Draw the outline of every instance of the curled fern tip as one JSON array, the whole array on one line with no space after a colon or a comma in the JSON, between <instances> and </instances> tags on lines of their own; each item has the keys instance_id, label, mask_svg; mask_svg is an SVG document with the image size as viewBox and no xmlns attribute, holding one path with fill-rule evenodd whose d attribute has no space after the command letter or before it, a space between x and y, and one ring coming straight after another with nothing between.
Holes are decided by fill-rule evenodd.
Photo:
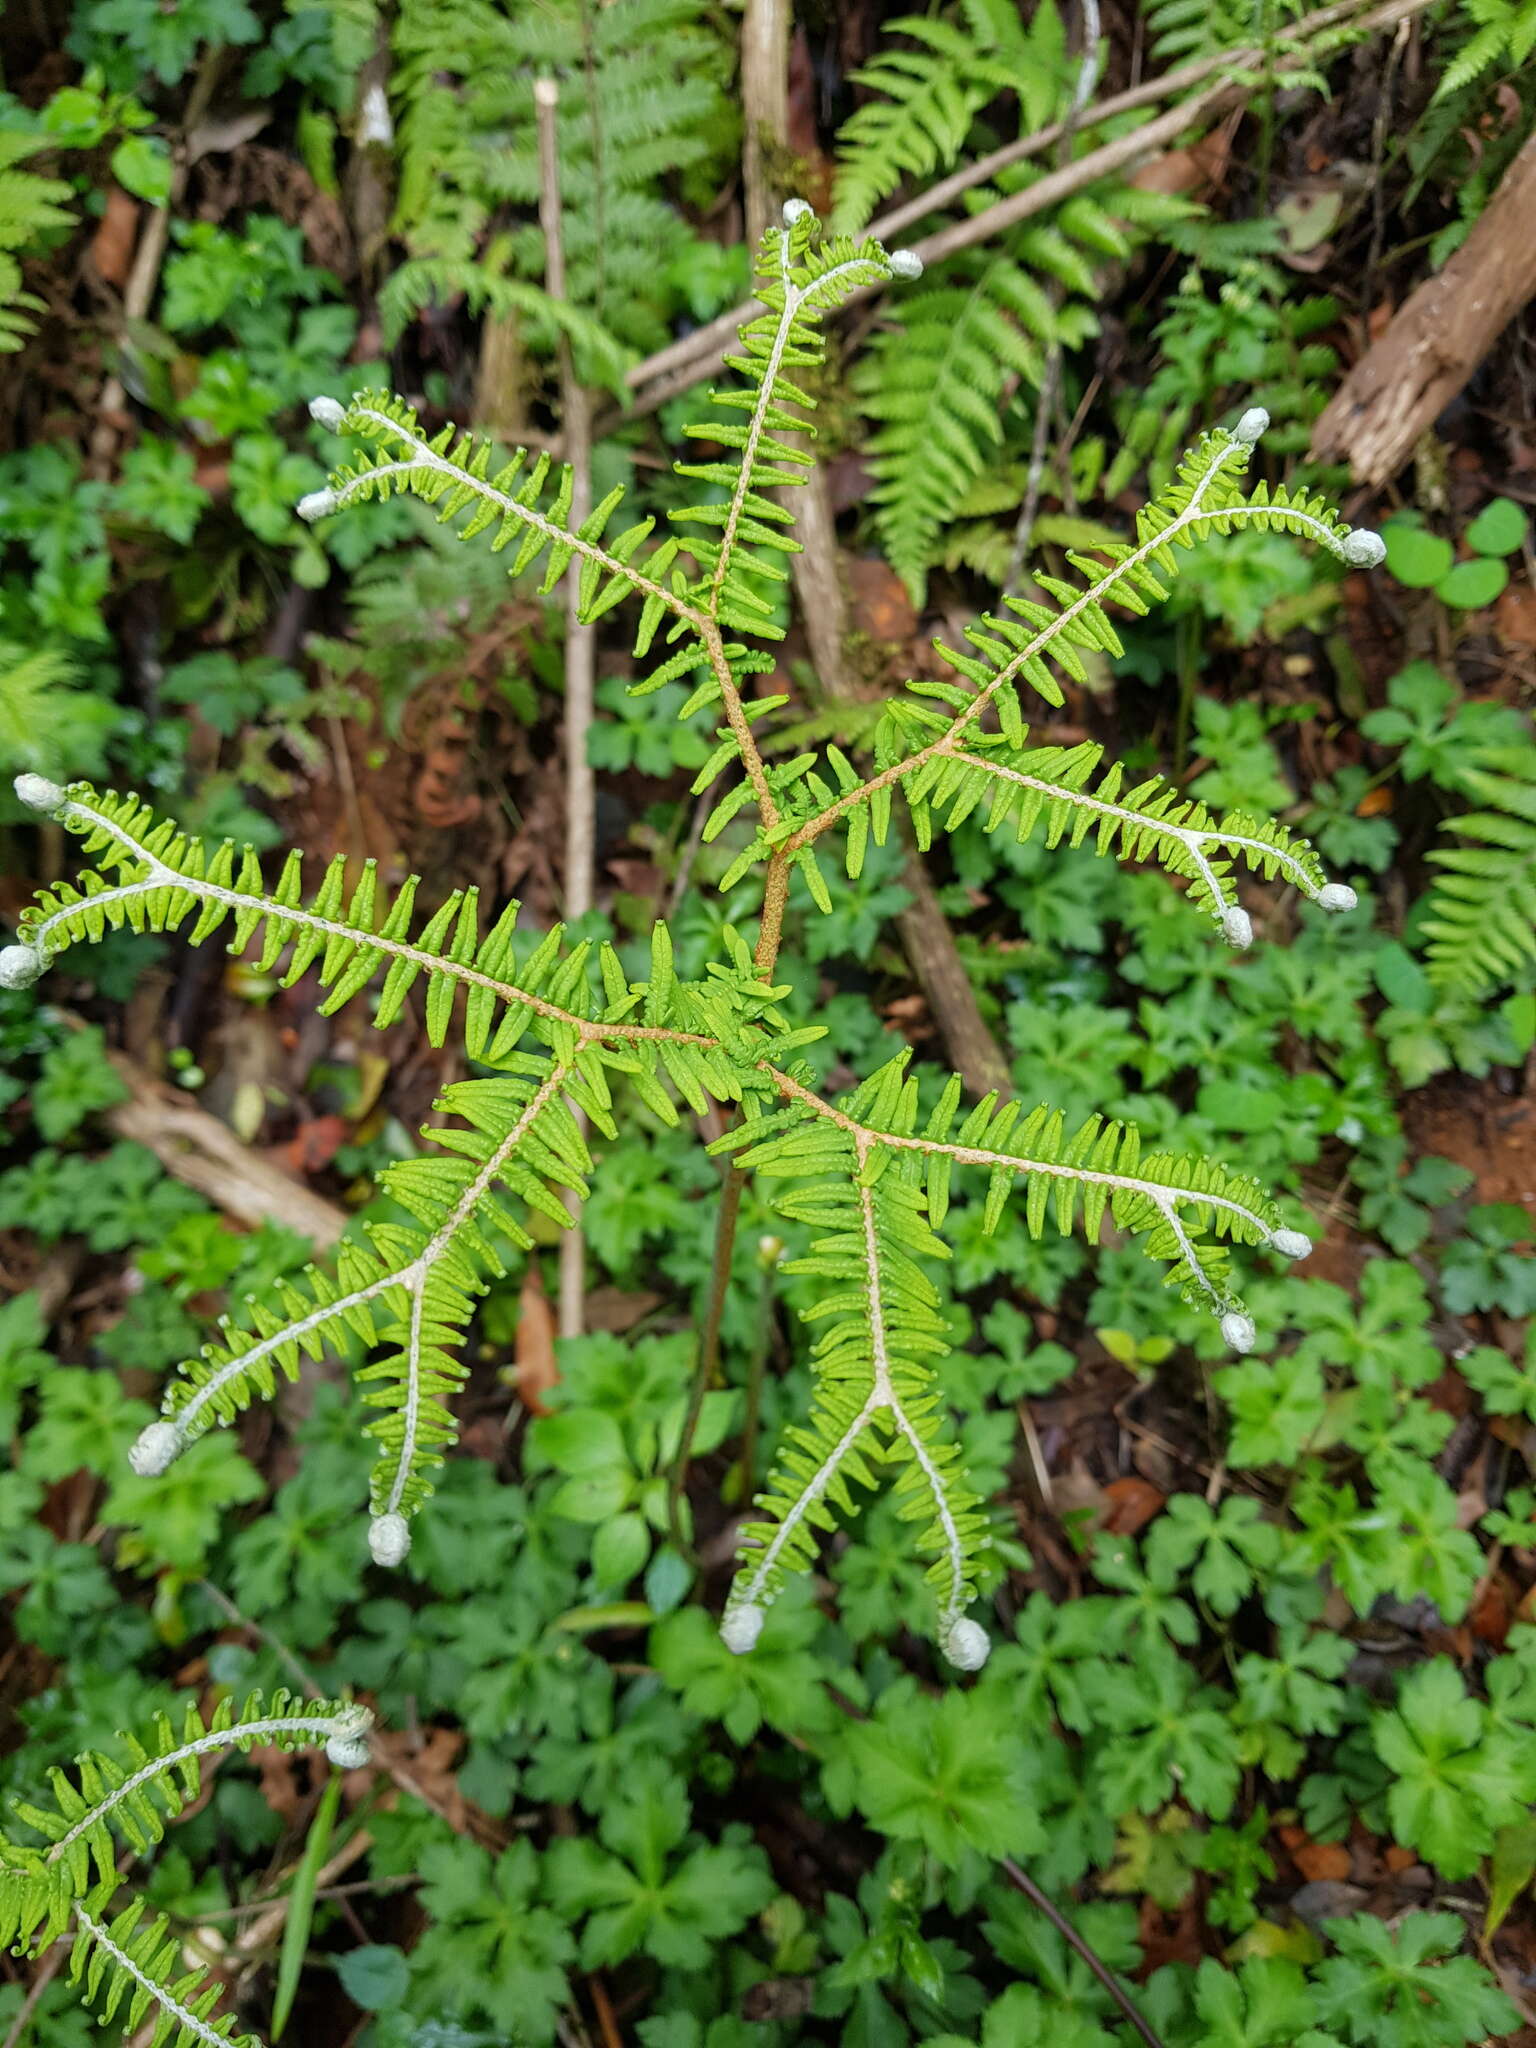
<instances>
[{"instance_id":1,"label":"curled fern tip","mask_svg":"<svg viewBox=\"0 0 1536 2048\"><path fill-rule=\"evenodd\" d=\"M1357 893L1351 886L1338 883L1328 883L1320 890L1315 899L1319 907L1329 912L1346 912L1354 909L1358 903Z\"/></svg>"},{"instance_id":2,"label":"curled fern tip","mask_svg":"<svg viewBox=\"0 0 1536 2048\"><path fill-rule=\"evenodd\" d=\"M1240 1354L1246 1354L1252 1351L1256 1342L1256 1328L1251 1318L1240 1311L1232 1310L1224 1314L1220 1320L1220 1328L1223 1338L1232 1350Z\"/></svg>"},{"instance_id":3,"label":"curled fern tip","mask_svg":"<svg viewBox=\"0 0 1536 2048\"><path fill-rule=\"evenodd\" d=\"M368 1735L374 1717L368 1708L356 1704L333 1716L332 1731L325 1744L325 1754L333 1765L341 1769L360 1769L368 1763L370 1753Z\"/></svg>"},{"instance_id":4,"label":"curled fern tip","mask_svg":"<svg viewBox=\"0 0 1536 2048\"><path fill-rule=\"evenodd\" d=\"M57 815L67 800L67 793L60 785L36 773L23 773L15 778L13 787L16 795L23 804L49 815Z\"/></svg>"},{"instance_id":5,"label":"curled fern tip","mask_svg":"<svg viewBox=\"0 0 1536 2048\"><path fill-rule=\"evenodd\" d=\"M28 987L37 981L47 966L46 958L40 950L24 944L14 944L0 949L0 988L17 989Z\"/></svg>"},{"instance_id":6,"label":"curled fern tip","mask_svg":"<svg viewBox=\"0 0 1536 2048\"><path fill-rule=\"evenodd\" d=\"M1356 528L1347 533L1342 544L1343 559L1351 566L1368 569L1378 567L1385 560L1386 546L1382 536L1366 528Z\"/></svg>"},{"instance_id":7,"label":"curled fern tip","mask_svg":"<svg viewBox=\"0 0 1536 2048\"><path fill-rule=\"evenodd\" d=\"M962 1618L952 1625L943 1645L945 1657L957 1669L968 1672L980 1670L990 1656L991 1642L985 1630L973 1620Z\"/></svg>"},{"instance_id":8,"label":"curled fern tip","mask_svg":"<svg viewBox=\"0 0 1536 2048\"><path fill-rule=\"evenodd\" d=\"M130 1449L128 1455L129 1464L135 1474L142 1477L154 1477L164 1473L179 1455L183 1445L181 1435L174 1423L161 1420L147 1425Z\"/></svg>"},{"instance_id":9,"label":"curled fern tip","mask_svg":"<svg viewBox=\"0 0 1536 2048\"><path fill-rule=\"evenodd\" d=\"M1233 435L1236 440L1250 446L1256 444L1270 425L1270 415L1264 407L1253 407L1244 412L1233 431Z\"/></svg>"},{"instance_id":10,"label":"curled fern tip","mask_svg":"<svg viewBox=\"0 0 1536 2048\"><path fill-rule=\"evenodd\" d=\"M333 398L321 395L311 400L308 410L312 419L330 432L341 432L346 415L346 408Z\"/></svg>"},{"instance_id":11,"label":"curled fern tip","mask_svg":"<svg viewBox=\"0 0 1536 2048\"><path fill-rule=\"evenodd\" d=\"M1274 1232L1269 1242L1269 1248L1285 1258L1297 1260L1310 1256L1313 1248L1312 1240L1302 1232L1283 1229Z\"/></svg>"},{"instance_id":12,"label":"curled fern tip","mask_svg":"<svg viewBox=\"0 0 1536 2048\"><path fill-rule=\"evenodd\" d=\"M1238 948L1247 948L1253 940L1253 929L1250 915L1240 907L1230 906L1222 914L1222 929L1229 942Z\"/></svg>"},{"instance_id":13,"label":"curled fern tip","mask_svg":"<svg viewBox=\"0 0 1536 2048\"><path fill-rule=\"evenodd\" d=\"M754 1648L761 1634L765 1619L765 1609L755 1602L745 1602L731 1609L723 1618L720 1627L721 1638L727 1649L737 1655L747 1654Z\"/></svg>"},{"instance_id":14,"label":"curled fern tip","mask_svg":"<svg viewBox=\"0 0 1536 2048\"><path fill-rule=\"evenodd\" d=\"M310 524L337 511L341 502L337 492L327 487L308 494L299 500L295 508L298 517Z\"/></svg>"},{"instance_id":15,"label":"curled fern tip","mask_svg":"<svg viewBox=\"0 0 1536 2048\"><path fill-rule=\"evenodd\" d=\"M374 1518L370 1523L369 1536L370 1553L377 1564L386 1567L397 1567L404 1561L411 1547L411 1536L406 1517L396 1512L389 1512Z\"/></svg>"}]
</instances>

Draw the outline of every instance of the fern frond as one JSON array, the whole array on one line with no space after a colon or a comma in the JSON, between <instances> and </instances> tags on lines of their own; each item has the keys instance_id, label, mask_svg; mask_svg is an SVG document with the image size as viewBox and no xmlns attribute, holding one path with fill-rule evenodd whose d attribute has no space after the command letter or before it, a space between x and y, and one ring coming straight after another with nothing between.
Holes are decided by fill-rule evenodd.
<instances>
[{"instance_id":1,"label":"fern frond","mask_svg":"<svg viewBox=\"0 0 1536 2048\"><path fill-rule=\"evenodd\" d=\"M756 1500L764 1518L742 1529L743 1559L721 1627L731 1648L749 1648L765 1609L790 1573L813 1563L819 1530L832 1527L832 1506L852 1510L851 1482L873 1487L884 1468L897 1468L896 1497L920 1553L932 1559L927 1574L939 1608L938 1636L955 1662L967 1663L962 1613L974 1594L974 1566L987 1534L979 1500L966 1486L956 1447L943 1436L932 1362L948 1350L938 1294L917 1260L948 1254L925 1220L923 1190L911 1163L831 1121L813 1127L790 1152L770 1145L746 1156L759 1170L814 1182L774 1197L784 1216L812 1225L815 1235L807 1255L788 1263L785 1271L816 1276L828 1285L804 1317L827 1325L812 1347L817 1389L809 1423L788 1429L767 1488Z\"/></svg>"},{"instance_id":2,"label":"fern frond","mask_svg":"<svg viewBox=\"0 0 1536 2048\"><path fill-rule=\"evenodd\" d=\"M1486 748L1463 777L1462 788L1484 808L1447 819L1442 830L1470 843L1433 849L1428 857L1442 872L1431 893L1425 924L1430 977L1438 986L1469 996L1485 995L1536 963L1536 747Z\"/></svg>"},{"instance_id":3,"label":"fern frond","mask_svg":"<svg viewBox=\"0 0 1536 2048\"><path fill-rule=\"evenodd\" d=\"M1094 794L1079 785L1098 764L1096 752L1059 754L1056 777L1038 775L1039 750L1028 751L1023 705L1026 688L1057 707L1065 700L1055 668L1079 684L1087 680L1083 652L1119 654L1122 646L1106 607L1113 602L1139 616L1166 597L1183 549L1207 532L1227 533L1249 526L1313 538L1350 566L1373 566L1385 555L1379 535L1346 528L1320 496L1261 485L1245 496L1238 483L1268 416L1253 408L1232 433L1216 429L1183 457L1172 484L1137 515L1135 543L1102 544L1095 554L1068 550L1079 584L1048 575L1035 579L1048 601L1011 597L1003 614L987 614L965 631L966 650L935 643L960 680L917 681L888 706L875 740L875 776L863 781L839 758L828 756L838 789L813 772L804 774L780 826L764 833L760 849L807 855L823 832L842 819L848 820L850 870L857 872L869 836L882 843L889 831L891 792L900 785L924 844L939 802L954 825L999 784L1010 785L993 822L1011 814L1028 831L1043 817L1056 838L1069 826L1079 840L1094 829L1100 843L1132 858L1154 850L1176 871L1194 876L1197 897L1217 914L1229 936L1244 944L1250 931L1246 915L1226 903L1221 884L1226 853L1237 853L1265 872L1282 872L1324 909L1347 909L1356 901L1349 887L1325 882L1315 855L1277 826L1236 818L1214 822L1192 808L1180 816L1177 800L1158 782L1145 785L1122 804L1114 775ZM978 721L991 708L1001 725L1001 744L983 734Z\"/></svg>"},{"instance_id":4,"label":"fern frond","mask_svg":"<svg viewBox=\"0 0 1536 2048\"><path fill-rule=\"evenodd\" d=\"M804 201L788 202L782 227L770 229L763 238L756 290L767 310L740 328L742 352L724 360L745 379L745 389L710 392L710 404L742 417L688 425L688 435L739 451L734 458L676 465L678 474L727 493L724 501L674 510L672 521L690 530L689 548L701 566L707 614L723 626L777 638L770 605L756 583L784 580L784 571L762 552L780 555L799 551L783 530L793 517L770 493L803 482L812 458L805 448L781 437L812 431L812 401L791 376L820 364L824 351L819 323L858 290L920 273L916 258L889 255L878 242L837 236L818 242L819 222ZM694 531L718 527L718 540Z\"/></svg>"},{"instance_id":5,"label":"fern frond","mask_svg":"<svg viewBox=\"0 0 1536 2048\"><path fill-rule=\"evenodd\" d=\"M289 1749L323 1744L333 1760L352 1768L365 1759L370 1710L347 1702L298 1699L281 1690L269 1696L253 1693L239 1706L227 1696L207 1719L190 1703L180 1730L161 1712L145 1736L125 1735L129 1764L94 1751L74 1758L75 1779L58 1767L50 1772L54 1803L46 1808L16 1797L9 1802L12 1814L49 1845L42 1851L7 1841L0 1845L0 1946L41 1951L64 1930L81 1900L93 1898L98 1911L117 1884L118 1836L137 1854L160 1842L167 1826L200 1791L200 1759L229 1749L246 1752L259 1743Z\"/></svg>"},{"instance_id":6,"label":"fern frond","mask_svg":"<svg viewBox=\"0 0 1536 2048\"><path fill-rule=\"evenodd\" d=\"M592 622L632 592L646 599L633 651L643 657L665 615L698 632L707 617L675 562L681 545L673 536L662 539L644 557L643 569L633 561L649 540L655 521L647 515L605 543L604 534L623 497L622 487L612 492L576 527L569 524L573 484L569 465L556 467L553 495L548 494L551 458L541 453L528 469L528 450L516 450L502 463L488 444L449 425L429 440L410 406L388 393L360 393L345 408L328 399L315 400L310 410L326 427L373 444L392 459L341 466L325 488L302 500L297 511L309 521L328 516L349 504L408 492L438 507L439 522L448 523L467 510L470 515L458 532L466 540L495 527L491 547L497 552L519 542L508 569L515 577L547 556L540 592L551 592L574 558L579 562L581 618ZM700 647L689 666L704 658Z\"/></svg>"},{"instance_id":7,"label":"fern frond","mask_svg":"<svg viewBox=\"0 0 1536 2048\"><path fill-rule=\"evenodd\" d=\"M1068 55L1062 19L1054 0L1042 0L1025 22L1018 7L967 0L959 23L933 16L900 16L884 24L885 35L907 39L904 47L884 47L852 80L873 96L854 111L839 130L836 190L831 223L836 232L856 232L865 226L879 203L908 179L927 182L959 161L977 115L1004 92L1017 97L1021 126L1041 128L1063 111L1072 94L1076 67Z\"/></svg>"},{"instance_id":8,"label":"fern frond","mask_svg":"<svg viewBox=\"0 0 1536 2048\"><path fill-rule=\"evenodd\" d=\"M76 216L69 204L74 194L68 182L15 168L22 159L49 146L50 137L13 131L0 138L0 353L19 350L34 328L30 315L44 311L44 301L22 289L22 271L11 252L23 251L51 231L74 226Z\"/></svg>"},{"instance_id":9,"label":"fern frond","mask_svg":"<svg viewBox=\"0 0 1536 2048\"><path fill-rule=\"evenodd\" d=\"M279 1282L280 1312L253 1302L242 1325L226 1318L200 1358L185 1362L132 1454L136 1471L157 1474L205 1430L231 1419L347 1332L381 1354L360 1370L379 1454L371 1481L373 1554L382 1562L400 1562L409 1546L408 1526L455 1431L447 1400L463 1382L456 1347L487 1277L503 1273L499 1245L534 1242L505 1204L508 1196L564 1228L571 1218L555 1189L585 1197L590 1161L574 1108L613 1138L611 1077L620 1076L658 1117L676 1122L674 1093L696 1111L772 1091L764 1058L786 1054L818 1032L791 1029L778 1006L787 992L761 984L743 941L729 933L730 958L698 985L676 978L667 928L655 927L649 980L631 985L611 947L598 950L601 989L593 988L588 944L566 951L557 926L513 972L514 902L482 937L474 892L456 893L413 933L414 877L386 905L369 862L349 893L344 859L332 862L317 893L305 903L297 855L269 891L254 851L227 843L212 852L133 799L21 776L17 793L81 836L100 866L42 890L21 921L21 943L0 953L0 984L30 982L67 946L119 929L174 931L190 922L196 944L232 923L231 951L261 948L262 971L273 972L289 948L283 986L315 970L331 1014L383 977L372 1022L385 1028L423 978L427 1036L442 1045L464 989L463 1039L470 1057L500 1070L494 1078L451 1085L435 1106L458 1120L422 1131L437 1152L390 1166L380 1185L413 1221L364 1224L364 1238L342 1243L334 1276L311 1267L301 1283ZM531 1032L548 1052L520 1049Z\"/></svg>"},{"instance_id":10,"label":"fern frond","mask_svg":"<svg viewBox=\"0 0 1536 2048\"><path fill-rule=\"evenodd\" d=\"M1329 885L1314 848L1280 823L1235 810L1218 817L1156 775L1123 792L1124 768L1115 762L1091 788L1105 752L1101 745L1012 747L1002 736L977 732L966 747L934 757L906 786L917 835L923 847L930 842L935 814L949 832L974 811L989 833L1011 824L1020 843L1043 829L1046 846L1092 844L1097 852L1136 862L1156 860L1169 872L1190 879L1189 899L1209 911L1228 938L1245 945L1251 935L1248 919L1226 887L1234 858L1271 880L1279 875L1316 901Z\"/></svg>"},{"instance_id":11,"label":"fern frond","mask_svg":"<svg viewBox=\"0 0 1536 2048\"><path fill-rule=\"evenodd\" d=\"M605 387L621 400L625 392L625 374L635 357L596 317L570 300L554 298L540 286L501 274L486 261L424 256L409 259L390 274L378 295L386 342L393 343L418 313L462 296L472 314L488 313L503 320L516 314L566 336L578 353L578 363L587 380Z\"/></svg>"},{"instance_id":12,"label":"fern frond","mask_svg":"<svg viewBox=\"0 0 1536 2048\"><path fill-rule=\"evenodd\" d=\"M934 1363L948 1351L938 1294L917 1261L949 1256L940 1236L956 1166L987 1174L984 1231L992 1234L1019 1182L1024 1184L1024 1222L1031 1238L1081 1228L1095 1242L1107 1217L1169 1267L1168 1283L1219 1317L1223 1336L1239 1352L1252 1348L1255 1331L1229 1281L1227 1241L1263 1246L1291 1259L1307 1255L1310 1242L1282 1225L1273 1199L1260 1184L1198 1154L1144 1153L1138 1128L1094 1116L1070 1132L1060 1112L987 1097L961 1115L962 1082L952 1075L930 1115L922 1120L909 1050L883 1065L842 1104L827 1103L795 1072L773 1071L782 1107L749 1104L745 1121L713 1145L755 1175L797 1183L772 1199L780 1212L818 1232L808 1254L785 1268L828 1283L805 1319L836 1318L812 1351L817 1386L809 1424L789 1427L767 1489L756 1502L764 1517L742 1531L746 1548L722 1626L731 1648L749 1648L785 1575L810 1566L834 1508L852 1511L851 1483L874 1486L883 1466L903 1466L897 1489L904 1517L914 1521L939 1606L939 1638L952 1662L973 1669L986 1657L985 1635L963 1618L986 1529L979 1503L967 1488L955 1448L941 1434Z\"/></svg>"},{"instance_id":13,"label":"fern frond","mask_svg":"<svg viewBox=\"0 0 1536 2048\"><path fill-rule=\"evenodd\" d=\"M132 2037L147 2019L151 2022L146 2048L262 2048L255 2035L234 2032L234 2017L209 2018L226 1987L202 1965L185 1971L183 1943L164 1915L144 1924L145 1899L140 1897L108 1924L83 1904L76 1909L77 1933L69 1961L70 1982L83 1985L86 1999L99 2002L99 2018L104 2024L113 2020L126 1998L128 2007L120 2022L126 2036Z\"/></svg>"},{"instance_id":14,"label":"fern frond","mask_svg":"<svg viewBox=\"0 0 1536 2048\"><path fill-rule=\"evenodd\" d=\"M1148 1256L1170 1262L1169 1280L1192 1303L1236 1320L1226 1334L1242 1349L1246 1319L1227 1278L1226 1240L1273 1249L1288 1257L1304 1256L1306 1239L1281 1227L1275 1201L1259 1183L1202 1156L1157 1152L1144 1155L1138 1127L1094 1117L1070 1132L1060 1112L1042 1106L1025 1115L1020 1103L987 1096L961 1117L962 1083L952 1075L930 1117L919 1126L917 1089L906 1051L875 1072L842 1106L829 1104L792 1073L775 1072L775 1085L789 1107L765 1118L751 1110L743 1125L718 1142L718 1149L742 1150L740 1162L755 1171L784 1172L799 1158L815 1156L827 1140L820 1126L831 1125L857 1144L915 1161L934 1230L944 1223L954 1166L982 1168L988 1173L986 1229L994 1229L1017 1181L1027 1182L1024 1218L1030 1236L1040 1238L1049 1226L1065 1236L1080 1219L1086 1237L1096 1242L1106 1214L1125 1233L1143 1238Z\"/></svg>"}]
</instances>

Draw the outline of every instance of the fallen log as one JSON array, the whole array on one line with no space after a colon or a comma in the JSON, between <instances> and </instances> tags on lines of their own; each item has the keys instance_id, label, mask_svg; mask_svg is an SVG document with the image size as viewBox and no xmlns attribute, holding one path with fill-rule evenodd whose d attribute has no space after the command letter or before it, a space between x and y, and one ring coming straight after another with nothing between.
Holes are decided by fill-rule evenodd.
<instances>
[{"instance_id":1,"label":"fallen log","mask_svg":"<svg viewBox=\"0 0 1536 2048\"><path fill-rule=\"evenodd\" d=\"M1401 468L1440 413L1457 396L1513 317L1536 292L1536 139L1533 135L1508 168L1473 229L1442 270L1413 293L1346 378L1314 427L1310 453L1315 460L1347 460L1360 483L1380 487Z\"/></svg>"}]
</instances>

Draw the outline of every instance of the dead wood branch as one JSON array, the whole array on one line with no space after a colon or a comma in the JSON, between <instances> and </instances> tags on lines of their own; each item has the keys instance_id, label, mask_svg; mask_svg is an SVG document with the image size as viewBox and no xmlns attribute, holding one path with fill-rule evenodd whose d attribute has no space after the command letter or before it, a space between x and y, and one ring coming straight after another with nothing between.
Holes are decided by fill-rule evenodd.
<instances>
[{"instance_id":1,"label":"dead wood branch","mask_svg":"<svg viewBox=\"0 0 1536 2048\"><path fill-rule=\"evenodd\" d=\"M1536 292L1536 136L1515 157L1470 234L1440 272L1415 290L1346 378L1314 427L1310 453L1317 460L1347 459L1358 480L1377 488L1401 468L1443 409L1456 397L1512 318Z\"/></svg>"}]
</instances>

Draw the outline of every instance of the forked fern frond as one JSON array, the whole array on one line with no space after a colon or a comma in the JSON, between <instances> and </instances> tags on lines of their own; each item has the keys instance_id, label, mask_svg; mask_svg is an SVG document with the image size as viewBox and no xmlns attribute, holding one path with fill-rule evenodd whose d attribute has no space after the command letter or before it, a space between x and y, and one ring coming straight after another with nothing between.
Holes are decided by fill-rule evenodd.
<instances>
[{"instance_id":1,"label":"forked fern frond","mask_svg":"<svg viewBox=\"0 0 1536 2048\"><path fill-rule=\"evenodd\" d=\"M930 832L935 794L962 818L994 783L1034 773L1016 766L1026 751L1025 691L1057 707L1065 700L1056 669L1078 683L1087 681L1083 652L1118 654L1124 651L1106 606L1116 604L1139 616L1166 598L1183 550L1204 534L1251 527L1312 538L1350 566L1374 566L1385 556L1378 534L1347 529L1321 497L1260 485L1245 496L1239 482L1268 416L1254 408L1232 432L1214 430L1184 457L1169 488L1137 514L1135 540L1067 554L1080 584L1047 575L1035 579L1051 602L1010 597L1004 613L985 615L963 633L967 649L934 643L960 680L917 680L889 704L875 738L876 774L864 780L833 751L828 757L838 787L810 771L803 774L781 820L723 878L728 886L751 860L779 851L805 861L819 836L842 820L848 823L848 864L857 873L869 837L882 844L890 831L891 792L901 786L920 837ZM1044 814L1054 823L1068 806L1084 813L1083 835L1096 826L1107 849L1157 848L1176 871L1195 874L1199 896L1238 943L1247 943L1248 920L1227 903L1210 854L1239 853L1266 871L1282 871L1325 909L1345 909L1356 901L1351 888L1325 882L1320 866L1280 829L1238 819L1191 824L1195 811L1177 821L1183 836L1164 829L1174 803L1159 781L1136 793L1145 808L1072 787L1070 775L1045 789L1017 783L1015 818L1031 826ZM1011 759L984 735L979 721L994 712ZM1111 801L1130 816L1116 817L1102 807Z\"/></svg>"},{"instance_id":2,"label":"forked fern frond","mask_svg":"<svg viewBox=\"0 0 1536 2048\"><path fill-rule=\"evenodd\" d=\"M366 1758L370 1710L341 1701L300 1699L280 1690L268 1696L253 1692L239 1705L227 1695L205 1721L195 1704L188 1705L179 1733L169 1716L160 1712L145 1735L124 1734L127 1764L99 1752L84 1752L74 1759L75 1778L59 1767L49 1772L54 1802L47 1807L13 1796L10 1813L49 1845L41 1851L6 1839L0 1843L0 1946L39 1951L64 1930L78 1901L93 1895L99 1906L117 1885L118 1837L137 1855L161 1840L167 1826L200 1791L200 1761L224 1750L246 1752L258 1744L289 1750L323 1744L333 1760L352 1768Z\"/></svg>"},{"instance_id":3,"label":"forked fern frond","mask_svg":"<svg viewBox=\"0 0 1536 2048\"><path fill-rule=\"evenodd\" d=\"M1485 995L1536 964L1536 746L1483 749L1478 765L1465 771L1461 788L1484 807L1446 820L1443 831L1469 843L1433 849L1428 858L1442 871L1433 888L1424 925L1430 977L1438 986L1471 996Z\"/></svg>"},{"instance_id":4,"label":"forked fern frond","mask_svg":"<svg viewBox=\"0 0 1536 2048\"><path fill-rule=\"evenodd\" d=\"M948 1349L938 1292L917 1261L949 1255L924 1218L924 1195L914 1163L833 1122L818 1129L814 1159L772 1143L745 1154L758 1171L814 1181L774 1197L779 1212L816 1232L807 1255L787 1263L785 1271L814 1276L828 1284L804 1318L827 1324L811 1352L818 1386L808 1426L790 1426L766 1490L756 1498L764 1519L744 1526L739 1543L744 1554L722 1627L732 1649L750 1648L769 1604L789 1573L813 1563L819 1531L832 1526L831 1506L851 1510L850 1480L872 1487L884 1466L898 1468L895 1492L902 1518L912 1523L939 1609L938 1638L953 1661L968 1668L981 1660L968 1652L964 1608L974 1596L974 1565L986 1538L981 1503L966 1484L955 1445L945 1438L934 1364Z\"/></svg>"},{"instance_id":5,"label":"forked fern frond","mask_svg":"<svg viewBox=\"0 0 1536 2048\"><path fill-rule=\"evenodd\" d=\"M1229 1281L1226 1239L1301 1258L1312 1249L1304 1234L1282 1227L1274 1198L1260 1184L1202 1156L1143 1151L1138 1128L1094 1116L1070 1132L1060 1111L986 1097L961 1116L962 1080L952 1075L924 1120L908 1050L885 1064L840 1105L824 1101L800 1074L776 1072L781 1108L749 1103L745 1121L713 1146L763 1178L796 1183L772 1198L778 1211L819 1231L809 1254L785 1269L824 1279L831 1290L804 1312L807 1320L838 1319L813 1348L816 1391L809 1425L790 1427L767 1490L757 1498L765 1519L743 1529L744 1557L726 1614L727 1641L747 1648L789 1571L807 1568L835 1507L851 1511L850 1482L875 1485L881 1465L901 1464L901 1513L914 1522L940 1609L939 1640L958 1667L975 1669L987 1655L986 1636L963 1616L986 1535L984 1519L941 1427L942 1359L948 1348L938 1294L916 1260L949 1256L941 1238L956 1167L986 1173L985 1234L994 1233L1019 1183L1024 1183L1024 1222L1031 1238L1081 1229L1096 1242L1106 1217L1169 1267L1167 1278L1191 1302L1215 1313L1233 1349L1250 1350L1256 1333Z\"/></svg>"}]
</instances>

